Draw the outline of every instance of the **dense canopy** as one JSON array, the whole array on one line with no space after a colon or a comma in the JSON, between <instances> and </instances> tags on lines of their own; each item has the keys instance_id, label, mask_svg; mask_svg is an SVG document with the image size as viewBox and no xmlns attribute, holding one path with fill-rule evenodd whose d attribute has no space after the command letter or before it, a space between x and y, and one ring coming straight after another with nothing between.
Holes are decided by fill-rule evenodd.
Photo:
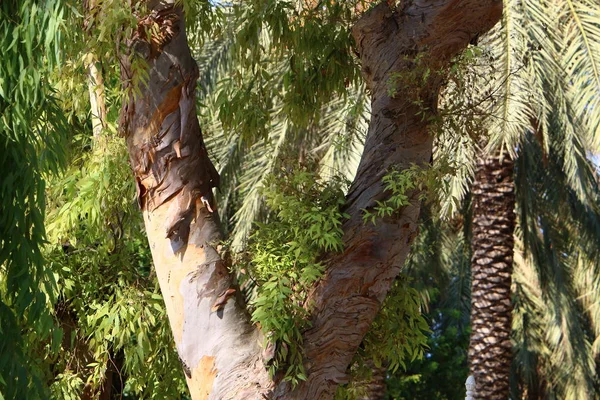
<instances>
[{"instance_id":1,"label":"dense canopy","mask_svg":"<svg viewBox=\"0 0 600 400\"><path fill-rule=\"evenodd\" d=\"M600 9L594 0L456 0L426 1L256 0L224 2L204 0L85 0L2 0L0 10L0 399L464 399L467 375L475 376L475 399L591 399L600 397L600 178Z\"/></svg>"}]
</instances>

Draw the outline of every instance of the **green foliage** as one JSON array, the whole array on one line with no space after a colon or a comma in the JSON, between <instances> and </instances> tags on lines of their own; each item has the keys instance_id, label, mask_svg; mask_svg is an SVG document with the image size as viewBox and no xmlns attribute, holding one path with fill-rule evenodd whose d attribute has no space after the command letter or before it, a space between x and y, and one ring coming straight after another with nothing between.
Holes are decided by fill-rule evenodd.
<instances>
[{"instance_id":1,"label":"green foliage","mask_svg":"<svg viewBox=\"0 0 600 400\"><path fill-rule=\"evenodd\" d=\"M302 5L287 1L257 0L243 3L234 2L231 6L236 23L232 33L232 62L237 66L219 85L217 100L220 121L226 131L234 130L240 133L243 140L251 143L267 137L272 123L279 114L278 109L293 127L304 128L318 122L321 116L321 110L334 96L346 97L350 87L358 85L359 72L351 52L350 25L352 5L333 1L320 2L321 7L314 10L305 9Z\"/></svg>"},{"instance_id":2,"label":"green foliage","mask_svg":"<svg viewBox=\"0 0 600 400\"><path fill-rule=\"evenodd\" d=\"M413 57L407 56L402 56L402 61L407 67L405 71L392 73L386 83L387 87L388 96L394 97L399 93L406 95L414 95L413 101L417 102L421 101L420 95L429 82L434 78L439 78L440 73L431 69L427 64L427 60L426 53L422 52Z\"/></svg>"},{"instance_id":3,"label":"green foliage","mask_svg":"<svg viewBox=\"0 0 600 400\"><path fill-rule=\"evenodd\" d=\"M550 152L550 146L558 146L564 150L559 153L568 178L567 182L583 203L591 204L594 200L586 190L590 184L583 178L589 171L585 159L587 150L595 154L600 146L600 119L597 112L589 112L599 108L600 79L598 74L600 62L600 14L592 0L564 0L556 2L524 2L510 0L505 2L502 23L497 25L482 42L490 56L489 62L485 61L471 71L477 76L479 92L477 96L483 99L481 106L487 116L485 123L490 135L488 149L504 147L515 159L517 149L522 145L527 131L535 132L546 154Z\"/></svg>"},{"instance_id":4,"label":"green foliage","mask_svg":"<svg viewBox=\"0 0 600 400\"><path fill-rule=\"evenodd\" d=\"M426 354L431 340L429 336L430 331L426 318L421 314L424 303L420 293L410 285L411 279L404 275L400 275L395 281L370 329L367 333L350 368L352 380L349 384L340 386L336 393L335 400L350 400L366 397L369 383L373 378L374 371L384 369L386 376L394 377L401 374L418 359L420 364L426 362L423 358Z\"/></svg>"},{"instance_id":5,"label":"green foliage","mask_svg":"<svg viewBox=\"0 0 600 400\"><path fill-rule=\"evenodd\" d=\"M530 134L525 137L524 145L515 164L515 176L519 221L516 250L514 279L518 298L515 305L513 328L517 341L514 371L520 378L512 393L519 397L525 390L552 393L563 399L594 398L598 396L596 360L599 350L592 345L598 340L600 330L595 305L598 301L594 287L598 278L600 231L599 192L596 180L582 175L581 180L589 179L586 190L595 195L595 204L591 208L582 202L570 185L560 156L555 156L555 145L550 146L550 153L542 169L539 162L544 152L536 137Z\"/></svg>"},{"instance_id":6,"label":"green foliage","mask_svg":"<svg viewBox=\"0 0 600 400\"><path fill-rule=\"evenodd\" d=\"M407 361L412 362L418 359L422 359L427 345L427 334L429 330L428 323L421 314L422 300L419 292L410 286L410 279L401 275L394 283L384 302L380 311L363 341L364 351L373 361L375 366L387 365L391 373L396 372L399 367L406 369Z\"/></svg>"},{"instance_id":7,"label":"green foliage","mask_svg":"<svg viewBox=\"0 0 600 400\"><path fill-rule=\"evenodd\" d=\"M29 338L36 336L38 341L48 343L52 322L46 308L47 296L43 289L48 283L41 251L45 239L44 218L45 197L45 174L57 170L65 163L64 151L67 134L67 126L48 82L47 72L60 62L60 41L63 10L59 1L28 1L5 1L0 4L0 49L2 56L0 67L0 169L3 175L0 186L0 329L2 336L0 343L0 395L10 399L15 398L35 399L43 396L44 392L38 369L31 359L26 343Z\"/></svg>"},{"instance_id":8,"label":"green foliage","mask_svg":"<svg viewBox=\"0 0 600 400\"><path fill-rule=\"evenodd\" d=\"M141 218L134 200L134 190L130 179L125 144L120 137L106 135L90 143L90 137L78 138L75 154L82 154L72 160L72 165L63 176L55 177L48 194L50 199L47 223L52 244L49 248L48 258L57 284L55 315L69 340L63 340L60 355L53 362L52 370L69 370L85 382L86 390L98 391L116 359L122 358L122 367L117 368L121 378L125 378L125 393L140 395L146 398L173 398L185 391L178 360L173 348L171 336L155 276L150 272L151 258L143 232ZM57 377L52 387L69 386L69 382L62 382ZM71 331L68 321L77 328ZM71 379L68 374L63 378Z\"/></svg>"},{"instance_id":9,"label":"green foliage","mask_svg":"<svg viewBox=\"0 0 600 400\"><path fill-rule=\"evenodd\" d=\"M426 200L433 202L437 199L446 195L444 183L439 177L446 177L455 173L456 169L451 165L447 159L443 158L438 160L435 166L429 166L425 168L414 165L406 169L402 170L393 169L382 178L385 192L390 194L384 201L375 200L376 206L372 207L372 211L369 209L363 209L363 222L376 224L377 218L384 218L390 216L399 211L404 207L410 204L411 199L415 199L415 192L417 195L415 201L421 202Z\"/></svg>"},{"instance_id":10,"label":"green foliage","mask_svg":"<svg viewBox=\"0 0 600 400\"><path fill-rule=\"evenodd\" d=\"M469 342L469 332L460 331L454 326L444 326L444 329L438 329L429 336L427 342L428 349L424 357L411 363L405 371L390 376L387 380L387 394L386 399L403 400L421 399L442 400L461 400L465 398L464 383L468 375L467 354L466 350Z\"/></svg>"},{"instance_id":11,"label":"green foliage","mask_svg":"<svg viewBox=\"0 0 600 400\"><path fill-rule=\"evenodd\" d=\"M207 131L207 145L214 153L222 176L223 186L219 199L221 203L225 225L232 230L233 246L236 250L242 249L245 245L254 221L264 221L267 214L263 197L259 190L265 183L268 176L275 172L277 157L285 157L295 164L308 156L317 160L319 165L314 167L325 181L333 180L340 175L347 177L353 176L357 167L363 140L366 130L367 117L366 96L365 91L361 88L354 91L354 97L332 99L322 110L323 116L318 124L314 124L308 129L296 129L287 122L286 116L279 111L269 131L268 140L260 140L254 143L248 148L241 134L237 132L228 134L214 117L208 114L205 126Z\"/></svg>"},{"instance_id":12,"label":"green foliage","mask_svg":"<svg viewBox=\"0 0 600 400\"><path fill-rule=\"evenodd\" d=\"M319 173L324 180L340 174L352 178L357 166L368 121L368 97L358 79L358 70L351 54L349 33L352 3L320 2L318 9L312 10L300 2L252 1L227 3L220 8L223 16L222 24L211 39L192 50L199 61L201 94L198 100L207 147L222 177L221 191L217 194L223 224L232 237L232 247L238 251L245 247L254 221L263 221L268 212L258 188L264 186L267 177L276 171L275 160L281 157L296 158L295 164L309 157L319 161ZM325 18L336 23L320 24ZM322 44L328 46L325 52L321 49Z\"/></svg>"},{"instance_id":13,"label":"green foliage","mask_svg":"<svg viewBox=\"0 0 600 400\"><path fill-rule=\"evenodd\" d=\"M141 216L134 201L134 190L129 174L125 144L121 138L107 135L94 142L93 151L85 151L89 146L89 137L78 142L82 155L74 159L72 165L64 175L54 177L49 190L49 211L47 221L51 243L47 249L48 266L55 282L53 311L57 324L64 333L64 339L58 343L60 352L47 354L46 369L51 392L58 399L80 398L82 391L99 394L114 365L124 385L124 394L146 398L179 398L185 391L185 383L173 342L164 306L155 275L151 271L151 255L143 232Z\"/></svg>"},{"instance_id":14,"label":"green foliage","mask_svg":"<svg viewBox=\"0 0 600 400\"><path fill-rule=\"evenodd\" d=\"M409 168L401 171L393 170L387 174L382 179L386 190L392 194L384 201L376 201L377 206L373 207L374 213L364 208L363 223L371 222L376 225L376 218L382 218L393 214L409 204L409 198L410 192L420 186L419 179L422 175L422 169L415 165Z\"/></svg>"},{"instance_id":15,"label":"green foliage","mask_svg":"<svg viewBox=\"0 0 600 400\"><path fill-rule=\"evenodd\" d=\"M271 215L267 224L258 223L249 245L248 274L257 284L256 292L251 302L252 320L258 323L266 334L269 342L277 348L270 370L272 375L285 367L285 378L294 384L306 378L302 362L302 332L306 325L305 317L310 308L306 301L309 288L321 275L324 267L319 258L326 253L340 251L343 247L341 226L345 215L339 211L344 199L342 187L344 183L340 180L324 184L320 182L318 175L306 168L295 170L281 168L276 176L272 176L263 191Z\"/></svg>"},{"instance_id":16,"label":"green foliage","mask_svg":"<svg viewBox=\"0 0 600 400\"><path fill-rule=\"evenodd\" d=\"M56 376L56 380L50 387L51 398L55 399L70 400L77 400L81 398L81 393L83 389L84 383L81 376L71 371L66 371Z\"/></svg>"},{"instance_id":17,"label":"green foliage","mask_svg":"<svg viewBox=\"0 0 600 400\"><path fill-rule=\"evenodd\" d=\"M47 255L57 281L59 300L55 307L55 316L66 335L60 346L60 351L51 364L50 371L67 371L66 373L48 377L53 383L51 389L65 391L67 387L72 396L80 397L83 386L73 385L79 381L85 383L86 391L99 392L112 366L119 363L118 358L123 357L122 366L117 366L117 372L125 382L124 393L150 399L175 398L186 390L178 359L172 344L172 339L162 298L154 276L149 275L150 255L146 243L135 238L122 238L125 243L118 251L111 250L112 245L83 246L68 246L65 251L60 246Z\"/></svg>"},{"instance_id":18,"label":"green foliage","mask_svg":"<svg viewBox=\"0 0 600 400\"><path fill-rule=\"evenodd\" d=\"M128 156L126 146L122 139L107 134L104 138L95 141L93 151L85 152L73 161L72 166L60 177L56 178L49 190L50 210L47 226L51 241L64 241L69 237L73 246L77 244L78 237L72 234L86 230L86 238L102 237L108 231L111 235L115 246L124 233L124 229L136 229L131 225L132 220L139 223L134 197L134 186L127 163ZM90 143L91 137L81 139L81 145L86 146Z\"/></svg>"},{"instance_id":19,"label":"green foliage","mask_svg":"<svg viewBox=\"0 0 600 400\"><path fill-rule=\"evenodd\" d=\"M468 374L467 357L467 350L469 342L470 296L470 227L469 223L461 224L460 220L447 221L437 218L431 203L426 203L422 208L420 219L420 229L402 273L409 277L411 286L418 291L421 299L424 316L429 323L430 330L427 334L427 346L424 357L409 364L406 369L400 369L394 373L389 373L386 380L389 399L445 399L460 400L464 399L464 383ZM468 216L469 208L465 207L462 211Z\"/></svg>"}]
</instances>

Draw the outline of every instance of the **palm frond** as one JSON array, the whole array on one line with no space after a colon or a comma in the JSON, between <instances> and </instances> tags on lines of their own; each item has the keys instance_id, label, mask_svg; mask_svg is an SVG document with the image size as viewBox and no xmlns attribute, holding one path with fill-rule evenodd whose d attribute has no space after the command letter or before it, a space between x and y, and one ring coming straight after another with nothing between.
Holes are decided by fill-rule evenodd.
<instances>
[{"instance_id":1,"label":"palm frond","mask_svg":"<svg viewBox=\"0 0 600 400\"><path fill-rule=\"evenodd\" d=\"M484 75L489 74L494 77L488 81L491 86L482 88L485 92L493 93L488 102L488 109L486 114L490 116L488 126L490 139L488 147L488 151L494 148L505 148L513 157L521 138L522 134L529 125L531 111L529 105L531 97L531 89L527 86L524 68L527 46L527 37L524 28L524 15L518 11L518 1L505 0L503 19L484 39L483 43L492 54L492 58L495 62L484 71L479 71Z\"/></svg>"},{"instance_id":2,"label":"palm frond","mask_svg":"<svg viewBox=\"0 0 600 400\"><path fill-rule=\"evenodd\" d=\"M559 18L563 28L560 59L571 88L567 93L575 111L585 127L591 134L589 138L591 146L595 149L600 149L600 87L600 11L597 2L588 0L566 0L561 3L561 14Z\"/></svg>"},{"instance_id":3,"label":"palm frond","mask_svg":"<svg viewBox=\"0 0 600 400\"><path fill-rule=\"evenodd\" d=\"M327 180L335 176L342 176L349 180L353 178L356 172L361 156L370 116L370 109L368 103L368 98L364 86L350 89L348 98L336 97L324 107L322 112L323 116L317 128L318 134L318 140L315 147L310 152L315 155L324 154L319 157L320 175L323 179Z\"/></svg>"},{"instance_id":4,"label":"palm frond","mask_svg":"<svg viewBox=\"0 0 600 400\"><path fill-rule=\"evenodd\" d=\"M238 189L242 198L241 205L235 214L234 219L235 226L232 232L232 248L235 250L241 250L245 245L255 221L260 220L259 216L264 210L263 203L263 199L260 191L265 180L274 170L277 164L278 158L284 148L290 132L287 120L283 119L278 123L274 124L269 134L270 142L261 141L255 144L249 151L242 176L240 176Z\"/></svg>"}]
</instances>

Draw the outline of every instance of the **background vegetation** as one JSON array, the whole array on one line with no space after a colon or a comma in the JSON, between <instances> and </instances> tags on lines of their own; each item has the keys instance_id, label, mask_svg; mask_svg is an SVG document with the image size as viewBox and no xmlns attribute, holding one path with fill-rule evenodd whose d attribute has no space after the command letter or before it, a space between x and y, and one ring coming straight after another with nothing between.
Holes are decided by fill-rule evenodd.
<instances>
[{"instance_id":1,"label":"background vegetation","mask_svg":"<svg viewBox=\"0 0 600 400\"><path fill-rule=\"evenodd\" d=\"M514 159L518 217L513 282L513 398L585 399L599 396L600 308L600 223L597 168L590 158L600 150L600 13L597 4L586 0L525 2L506 0L503 23L454 61L435 123L434 167L403 176L387 175L393 197L378 210L382 215L401 206L405 189L418 186L424 189L420 234L404 269L352 365L354 381L339 389L339 398L362 398L379 375L386 382L385 399L463 399L468 367L472 198L470 190L477 156L486 148L503 147ZM104 0L91 12L78 2L54 0L8 1L0 2L0 205L0 399L67 399L96 398L107 393L125 398L186 398L186 385L174 347L135 196L124 140L115 134L122 97L118 59L128 30L133 29L132 11L119 1ZM199 66L198 100L205 140L222 178L217 196L224 230L232 235L224 250L241 266L236 272L255 321L270 335L273 375L282 368L290 380L301 379L301 319L306 290L322 274L322 254L341 250L341 204L359 161L369 117L368 95L362 84L349 33L361 2L320 1L317 6L300 1L259 0L224 3L186 0L189 41ZM106 118L100 137L94 136L85 58L93 52L105 85ZM401 76L389 86L420 84L411 76ZM367 216L365 223L376 222L378 215Z\"/></svg>"}]
</instances>

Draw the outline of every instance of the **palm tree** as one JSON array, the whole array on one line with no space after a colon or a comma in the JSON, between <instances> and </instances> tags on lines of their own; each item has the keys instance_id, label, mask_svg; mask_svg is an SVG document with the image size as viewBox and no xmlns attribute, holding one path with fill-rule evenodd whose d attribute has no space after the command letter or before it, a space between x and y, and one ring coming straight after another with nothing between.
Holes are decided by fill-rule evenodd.
<instances>
[{"instance_id":1,"label":"palm tree","mask_svg":"<svg viewBox=\"0 0 600 400\"><path fill-rule=\"evenodd\" d=\"M514 354L510 371L510 397L516 399L535 399L554 398L569 399L594 398L598 396L596 362L598 355L599 322L598 315L599 294L595 288L600 278L598 247L600 240L600 210L582 205L569 187L558 149L552 146L545 162L540 162L544 153L536 136L531 133L525 136L514 161L514 169L516 228L514 234L514 271L512 275L512 297L514 304L512 315L512 340L515 346L506 352ZM460 310L460 318L468 325L470 293L465 290L470 287L469 265L471 256L469 250L461 250L463 242L470 243L475 222L471 212L475 213L471 191L467 189L461 209L456 210L453 217L438 220L430 215L425 217L417 243L405 270L417 285L423 285L425 291L440 292L439 299L430 305L433 329L446 329L442 318L444 309ZM598 199L598 184L590 178L587 190ZM461 156L466 147L457 149L457 156ZM425 387L433 383L426 381L421 384ZM481 341L488 339L478 332Z\"/></svg>"},{"instance_id":2,"label":"palm tree","mask_svg":"<svg viewBox=\"0 0 600 400\"><path fill-rule=\"evenodd\" d=\"M600 16L596 7L588 1L531 2L505 1L503 21L482 42L483 57L468 67L460 83L449 87L449 97L455 105L442 100L443 112L449 113L437 141L439 154L445 154L459 166L457 173L445 181L453 200L442 203L442 216L456 213L456 200L466 198L474 175L473 190L473 337L470 358L481 398L508 398L508 374L512 359L507 340L511 330L510 307L511 302L510 279L514 249L511 231L516 227L516 237L523 247L528 266L537 268L543 283L540 289L544 302L554 304L555 316L559 321L567 315L578 315L572 309L583 305L558 300L557 293L571 293L574 286L564 268L577 265L573 259L567 263L550 243L565 234L551 233L553 224L541 226L540 212L552 210L559 215L568 210L574 225L593 227L598 206L591 164L585 155L598 152L599 113L589 111L598 109L600 85L598 70L600 63ZM575 335L565 332L578 324L563 324L549 347L578 365L570 355L577 353ZM576 393L568 379L563 379L550 388L560 393ZM547 278L551 270L558 271L551 276L562 278L554 283L564 289L550 289ZM534 157L538 158L524 170L512 164ZM543 189L533 190L550 166L555 178L543 177ZM581 366L582 381L590 382L589 368ZM582 265L592 265L596 252L584 252L588 258ZM539 198L548 202L533 211L530 206ZM500 381L503 394L490 395ZM494 309L494 315L483 318L480 305L488 312ZM509 170L518 171L515 188ZM542 249L557 255L556 259L545 257ZM494 242L496 235L505 234L505 241ZM577 259L581 250L567 249ZM493 364L487 357L483 348L493 355ZM470 96L457 102L461 92ZM514 219L515 194L518 219ZM569 339L560 346L558 337ZM578 354L587 346L582 341ZM543 247L539 242L539 236L547 243ZM560 369L557 362L550 369ZM594 238L589 230L585 237ZM477 143L485 144L478 151Z\"/></svg>"},{"instance_id":3,"label":"palm tree","mask_svg":"<svg viewBox=\"0 0 600 400\"><path fill-rule=\"evenodd\" d=\"M469 353L471 368L477 386L476 397L487 399L505 399L509 389L509 382L512 346L510 337L512 320L511 287L514 242L513 237L516 221L514 210L515 201L513 175L513 162L507 155L497 154L479 159L473 187L473 227L472 244L473 248L472 265L471 327L472 331Z\"/></svg>"},{"instance_id":4,"label":"palm tree","mask_svg":"<svg viewBox=\"0 0 600 400\"><path fill-rule=\"evenodd\" d=\"M486 110L492 118L488 118L490 139L488 147L480 157L473 187L475 205L474 207L472 317L473 330L470 353L470 362L477 386L476 398L508 398L508 374L511 362L509 335L511 328L510 308L511 300L510 282L513 247L512 232L515 226L514 213L514 190L511 176L512 162L519 148L525 150L524 141L525 133L532 132L537 138L543 150L544 158L558 156L567 187L584 207L595 208L595 199L588 188L593 187L586 151L598 149L600 118L598 113L589 112L600 107L600 76L598 72L600 64L600 14L590 1L524 2L507 0L505 4L504 22L489 34L488 43L494 61L490 79L482 85L486 96L493 91ZM504 155L498 152L501 147L505 149ZM527 233L528 226L520 226Z\"/></svg>"}]
</instances>

